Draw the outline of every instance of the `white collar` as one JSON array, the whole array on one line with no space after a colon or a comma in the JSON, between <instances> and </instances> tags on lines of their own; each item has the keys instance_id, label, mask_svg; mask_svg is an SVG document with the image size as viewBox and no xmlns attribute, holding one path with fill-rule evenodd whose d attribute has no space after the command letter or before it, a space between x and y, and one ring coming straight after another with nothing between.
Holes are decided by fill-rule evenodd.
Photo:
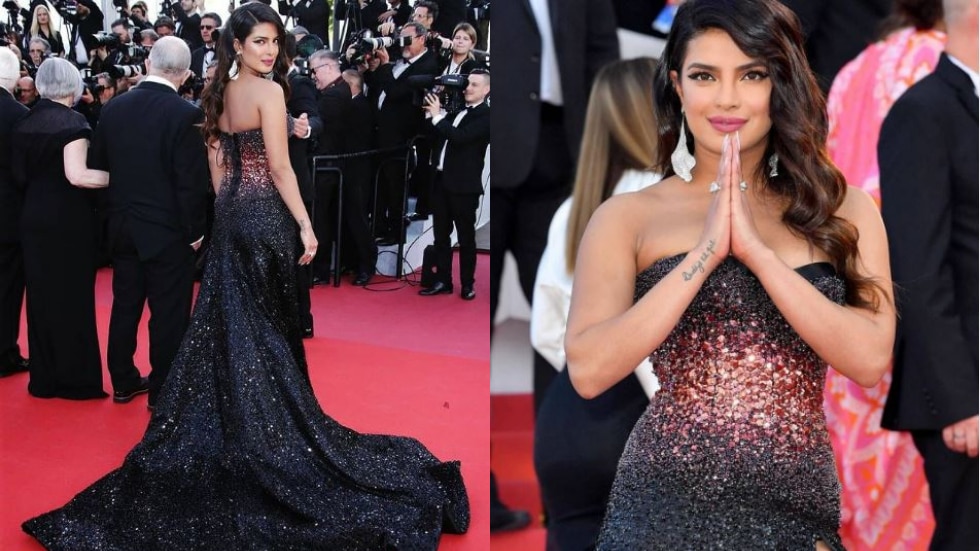
<instances>
[{"instance_id":1,"label":"white collar","mask_svg":"<svg viewBox=\"0 0 980 551\"><path fill-rule=\"evenodd\" d=\"M955 57L947 53L947 56L951 62L965 72L969 76L973 83L975 94L980 97L980 73L968 67Z\"/></svg>"},{"instance_id":2,"label":"white collar","mask_svg":"<svg viewBox=\"0 0 980 551\"><path fill-rule=\"evenodd\" d=\"M144 77L143 82L152 82L165 85L172 89L176 92L177 88L172 82L161 77L154 75L148 75Z\"/></svg>"}]
</instances>

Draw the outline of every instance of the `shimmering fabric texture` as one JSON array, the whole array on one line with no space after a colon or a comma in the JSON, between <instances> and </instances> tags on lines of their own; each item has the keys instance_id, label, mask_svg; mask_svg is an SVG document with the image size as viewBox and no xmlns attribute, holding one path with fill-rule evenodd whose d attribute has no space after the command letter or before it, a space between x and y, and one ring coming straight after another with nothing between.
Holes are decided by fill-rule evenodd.
<instances>
[{"instance_id":1,"label":"shimmering fabric texture","mask_svg":"<svg viewBox=\"0 0 980 551\"><path fill-rule=\"evenodd\" d=\"M128 454L123 465L77 495L66 506L25 522L23 528L50 550L436 550L441 531L464 532L469 524L469 506L457 462L440 462L419 441L406 437L360 434L339 424L322 412L301 369L305 366L295 287L296 227L271 180L260 130L222 136L226 173L217 201L212 246L191 324L142 441Z\"/></svg>"},{"instance_id":2,"label":"shimmering fabric texture","mask_svg":"<svg viewBox=\"0 0 980 551\"><path fill-rule=\"evenodd\" d=\"M822 392L827 366L787 323L754 275L734 258L727 259L709 277L673 331L651 357L661 387L631 433L620 462L597 548L605 551L737 549L811 551L818 540L835 550L843 549L838 536L840 487L822 408ZM797 271L834 302L843 303L845 286L828 263L805 265ZM684 255L661 259L637 276L636 298L641 297L680 262Z\"/></svg>"}]
</instances>

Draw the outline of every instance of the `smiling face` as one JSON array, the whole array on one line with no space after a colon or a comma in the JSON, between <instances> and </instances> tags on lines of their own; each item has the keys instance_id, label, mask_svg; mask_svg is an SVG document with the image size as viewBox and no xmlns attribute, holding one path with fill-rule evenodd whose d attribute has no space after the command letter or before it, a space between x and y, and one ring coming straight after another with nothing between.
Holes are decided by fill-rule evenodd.
<instances>
[{"instance_id":1,"label":"smiling face","mask_svg":"<svg viewBox=\"0 0 980 551\"><path fill-rule=\"evenodd\" d=\"M770 116L770 99L772 92L772 83L763 60L750 58L740 49L726 32L716 29L710 29L690 39L680 71L671 71L670 75L684 111L688 127L694 138L696 152L708 151L716 155L720 154L725 134L739 132L742 153L764 151L772 124Z\"/></svg>"},{"instance_id":2,"label":"smiling face","mask_svg":"<svg viewBox=\"0 0 980 551\"><path fill-rule=\"evenodd\" d=\"M243 43L235 39L234 43L235 51L241 54L240 61L241 69L256 75L262 75L273 71L280 48L280 40L276 26L271 23L259 23L253 27L251 32Z\"/></svg>"}]
</instances>

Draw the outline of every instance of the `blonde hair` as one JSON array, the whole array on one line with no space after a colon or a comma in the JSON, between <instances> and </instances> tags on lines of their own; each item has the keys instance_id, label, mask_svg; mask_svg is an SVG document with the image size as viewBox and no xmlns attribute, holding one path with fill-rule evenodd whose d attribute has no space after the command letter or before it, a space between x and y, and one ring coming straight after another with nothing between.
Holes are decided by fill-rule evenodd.
<instances>
[{"instance_id":1,"label":"blonde hair","mask_svg":"<svg viewBox=\"0 0 980 551\"><path fill-rule=\"evenodd\" d=\"M592 215L602 202L611 196L617 183L627 169L648 169L654 165L658 141L656 120L653 101L653 80L657 61L649 57L613 62L601 68L594 81L586 113L583 135L573 190L566 242L566 270L573 271L582 237Z\"/></svg>"},{"instance_id":2,"label":"blonde hair","mask_svg":"<svg viewBox=\"0 0 980 551\"><path fill-rule=\"evenodd\" d=\"M31 37L38 36L40 29L40 25L38 22L38 17L39 11L43 9L48 16L48 21L47 28L45 31L46 35L50 38L61 31L55 29L51 12L44 4L40 4L35 7L33 14L30 31Z\"/></svg>"},{"instance_id":3,"label":"blonde hair","mask_svg":"<svg viewBox=\"0 0 980 551\"><path fill-rule=\"evenodd\" d=\"M451 37L452 40L458 32L462 31L468 35L471 39L471 42L474 48L477 42L477 31L472 25L466 22L461 22L454 27ZM467 59L474 59L474 56L471 49L467 54Z\"/></svg>"}]
</instances>

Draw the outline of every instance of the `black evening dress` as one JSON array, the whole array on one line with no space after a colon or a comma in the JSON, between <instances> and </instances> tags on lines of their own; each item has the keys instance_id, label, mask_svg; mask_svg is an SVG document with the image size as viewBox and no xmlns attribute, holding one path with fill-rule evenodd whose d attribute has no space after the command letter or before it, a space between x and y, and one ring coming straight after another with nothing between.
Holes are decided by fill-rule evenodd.
<instances>
[{"instance_id":1,"label":"black evening dress","mask_svg":"<svg viewBox=\"0 0 980 551\"><path fill-rule=\"evenodd\" d=\"M652 354L651 359L661 387L634 428L621 458L597 548L608 551L733 549L811 551L819 540L835 551L843 549L838 533L840 518L840 487L821 402L827 366L797 334L772 302L756 277L740 262L730 257L710 275L668 338ZM815 263L796 270L834 303L843 304L846 286L829 263ZM682 260L683 254L659 260L637 276L636 298L641 297Z\"/></svg>"},{"instance_id":2,"label":"black evening dress","mask_svg":"<svg viewBox=\"0 0 980 551\"><path fill-rule=\"evenodd\" d=\"M30 370L29 393L35 397L77 399L102 398L107 396L102 387L102 366L97 333L95 305L96 262L98 246L97 192L71 185L65 176L64 149L67 144L80 139L91 139L91 131L85 118L65 105L41 98L30 113L15 126L11 139L11 163L15 184L22 188L24 200L21 222L21 238L26 286Z\"/></svg>"},{"instance_id":3,"label":"black evening dress","mask_svg":"<svg viewBox=\"0 0 980 551\"><path fill-rule=\"evenodd\" d=\"M216 202L212 244L191 323L142 441L128 454L122 466L84 490L63 507L25 522L22 528L50 550L389 550L436 550L442 530L459 533L468 529L469 507L457 462L440 462L418 441L407 437L361 434L342 426L322 412L301 369L305 364L298 313L295 268L297 259L296 226L272 182L260 129L222 136L226 170Z\"/></svg>"}]
</instances>

